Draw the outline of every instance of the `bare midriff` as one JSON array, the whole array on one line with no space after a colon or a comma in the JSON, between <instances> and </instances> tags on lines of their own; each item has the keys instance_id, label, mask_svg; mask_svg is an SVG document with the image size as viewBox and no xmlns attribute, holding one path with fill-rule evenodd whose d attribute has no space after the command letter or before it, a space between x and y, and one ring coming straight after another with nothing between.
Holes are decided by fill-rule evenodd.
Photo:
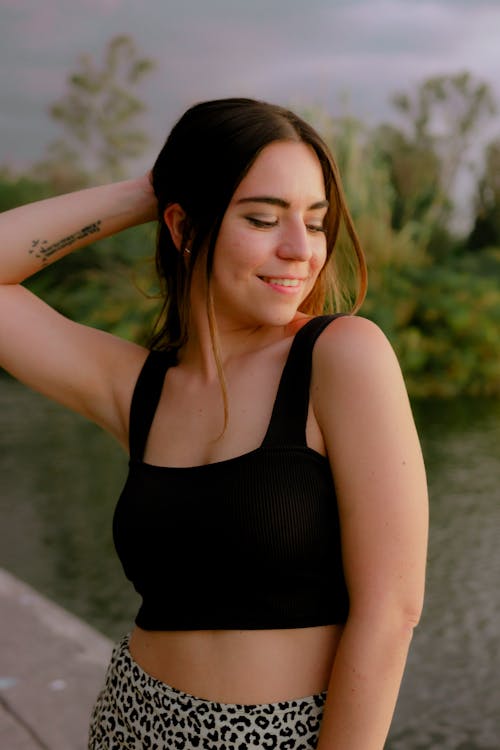
<instances>
[{"instance_id":1,"label":"bare midriff","mask_svg":"<svg viewBox=\"0 0 500 750\"><path fill-rule=\"evenodd\" d=\"M342 629L340 624L294 629L250 630L146 631L136 627L131 635L129 646L132 658L142 669L153 677L188 694L218 702L249 704L278 702L315 694L326 690Z\"/></svg>"}]
</instances>

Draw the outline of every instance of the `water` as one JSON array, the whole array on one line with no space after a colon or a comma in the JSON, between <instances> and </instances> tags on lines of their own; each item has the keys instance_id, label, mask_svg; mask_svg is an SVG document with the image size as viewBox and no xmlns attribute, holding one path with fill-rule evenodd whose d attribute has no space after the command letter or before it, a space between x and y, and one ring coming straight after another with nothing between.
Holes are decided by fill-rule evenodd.
<instances>
[{"instance_id":1,"label":"water","mask_svg":"<svg viewBox=\"0 0 500 750\"><path fill-rule=\"evenodd\" d=\"M415 634L390 744L391 750L487 750L500 749L500 402L456 400L451 402L423 403L415 406L415 414L422 440L429 478L431 519L426 602L422 621Z\"/></svg>"},{"instance_id":2,"label":"water","mask_svg":"<svg viewBox=\"0 0 500 750\"><path fill-rule=\"evenodd\" d=\"M500 406L500 402L459 400L447 402L426 402L413 405L428 468L431 502L431 525L427 593L424 614L414 638L389 742L388 750L500 750ZM127 460L120 448L94 426L35 395L9 379L0 378L0 463L1 491L0 564L116 640L130 628L139 600L124 577L111 541L111 522L114 506L124 480Z\"/></svg>"}]
</instances>

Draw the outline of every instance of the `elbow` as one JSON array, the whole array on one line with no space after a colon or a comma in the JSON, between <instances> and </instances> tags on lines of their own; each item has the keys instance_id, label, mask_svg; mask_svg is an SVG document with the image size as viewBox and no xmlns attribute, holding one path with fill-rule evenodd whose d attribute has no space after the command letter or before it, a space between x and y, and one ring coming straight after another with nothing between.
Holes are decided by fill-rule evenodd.
<instances>
[{"instance_id":1,"label":"elbow","mask_svg":"<svg viewBox=\"0 0 500 750\"><path fill-rule=\"evenodd\" d=\"M385 616L380 615L380 621L383 629L383 622L385 622L388 631L396 640L411 641L413 636L414 631L420 621L421 614L421 610L414 608L395 607L394 609L388 611Z\"/></svg>"},{"instance_id":2,"label":"elbow","mask_svg":"<svg viewBox=\"0 0 500 750\"><path fill-rule=\"evenodd\" d=\"M423 607L423 594L416 595L416 591L414 596L388 597L385 603L388 621L392 622L395 628L411 635L419 623L421 618Z\"/></svg>"},{"instance_id":3,"label":"elbow","mask_svg":"<svg viewBox=\"0 0 500 750\"><path fill-rule=\"evenodd\" d=\"M424 602L424 594L425 584L423 579L420 584L413 587L413 591L409 594L407 594L395 602L395 606L403 623L413 631L419 623L422 615Z\"/></svg>"},{"instance_id":4,"label":"elbow","mask_svg":"<svg viewBox=\"0 0 500 750\"><path fill-rule=\"evenodd\" d=\"M404 633L407 633L411 639L414 631L420 622L422 611L422 606L418 607L408 608L402 608L399 614L399 619L401 627Z\"/></svg>"},{"instance_id":5,"label":"elbow","mask_svg":"<svg viewBox=\"0 0 500 750\"><path fill-rule=\"evenodd\" d=\"M394 632L399 632L403 639L411 640L415 629L418 625L422 616L423 601L419 601L409 602L407 601L403 603L395 603L388 607L387 619Z\"/></svg>"},{"instance_id":6,"label":"elbow","mask_svg":"<svg viewBox=\"0 0 500 750\"><path fill-rule=\"evenodd\" d=\"M372 632L386 633L390 639L401 640L411 640L414 631L420 621L423 607L423 599L402 602L390 597L382 597L370 606L352 607L349 614L349 621L354 621L369 627Z\"/></svg>"}]
</instances>

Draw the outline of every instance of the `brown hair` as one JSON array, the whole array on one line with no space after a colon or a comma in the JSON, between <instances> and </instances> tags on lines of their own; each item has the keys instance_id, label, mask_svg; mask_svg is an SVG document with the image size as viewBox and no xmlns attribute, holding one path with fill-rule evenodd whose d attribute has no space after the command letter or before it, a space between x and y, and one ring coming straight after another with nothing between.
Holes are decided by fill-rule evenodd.
<instances>
[{"instance_id":1,"label":"brown hair","mask_svg":"<svg viewBox=\"0 0 500 750\"><path fill-rule=\"evenodd\" d=\"M305 314L316 315L328 310L342 309L346 299L355 300L347 305L350 313L358 310L365 296L367 283L366 262L346 202L337 166L328 146L313 128L290 110L263 102L244 98L234 98L204 102L191 107L174 126L153 167L152 182L158 205L159 228L157 237L156 268L162 285L163 305L151 341L151 347L178 351L188 338L189 296L192 271L199 256L204 253L208 291L207 310L214 352L224 397L226 424L227 420L227 401L218 348L210 281L216 241L225 212L236 189L264 148L275 141L303 142L313 148L321 165L329 207L325 220L327 243L327 259L311 292L298 309ZM175 245L163 217L166 207L178 203L186 214L180 253ZM350 250L339 252L339 235L341 228L345 229L350 240ZM188 264L181 250L189 244L190 251Z\"/></svg>"}]
</instances>

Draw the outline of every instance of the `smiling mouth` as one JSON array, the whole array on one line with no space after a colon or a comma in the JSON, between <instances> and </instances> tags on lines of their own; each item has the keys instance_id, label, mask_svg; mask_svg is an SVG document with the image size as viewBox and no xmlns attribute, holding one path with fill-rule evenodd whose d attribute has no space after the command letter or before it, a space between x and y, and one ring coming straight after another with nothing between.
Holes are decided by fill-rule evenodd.
<instances>
[{"instance_id":1,"label":"smiling mouth","mask_svg":"<svg viewBox=\"0 0 500 750\"><path fill-rule=\"evenodd\" d=\"M280 286L289 287L297 287L301 284L302 280L295 278L288 278L270 277L260 276L259 278L265 282L269 284Z\"/></svg>"}]
</instances>

